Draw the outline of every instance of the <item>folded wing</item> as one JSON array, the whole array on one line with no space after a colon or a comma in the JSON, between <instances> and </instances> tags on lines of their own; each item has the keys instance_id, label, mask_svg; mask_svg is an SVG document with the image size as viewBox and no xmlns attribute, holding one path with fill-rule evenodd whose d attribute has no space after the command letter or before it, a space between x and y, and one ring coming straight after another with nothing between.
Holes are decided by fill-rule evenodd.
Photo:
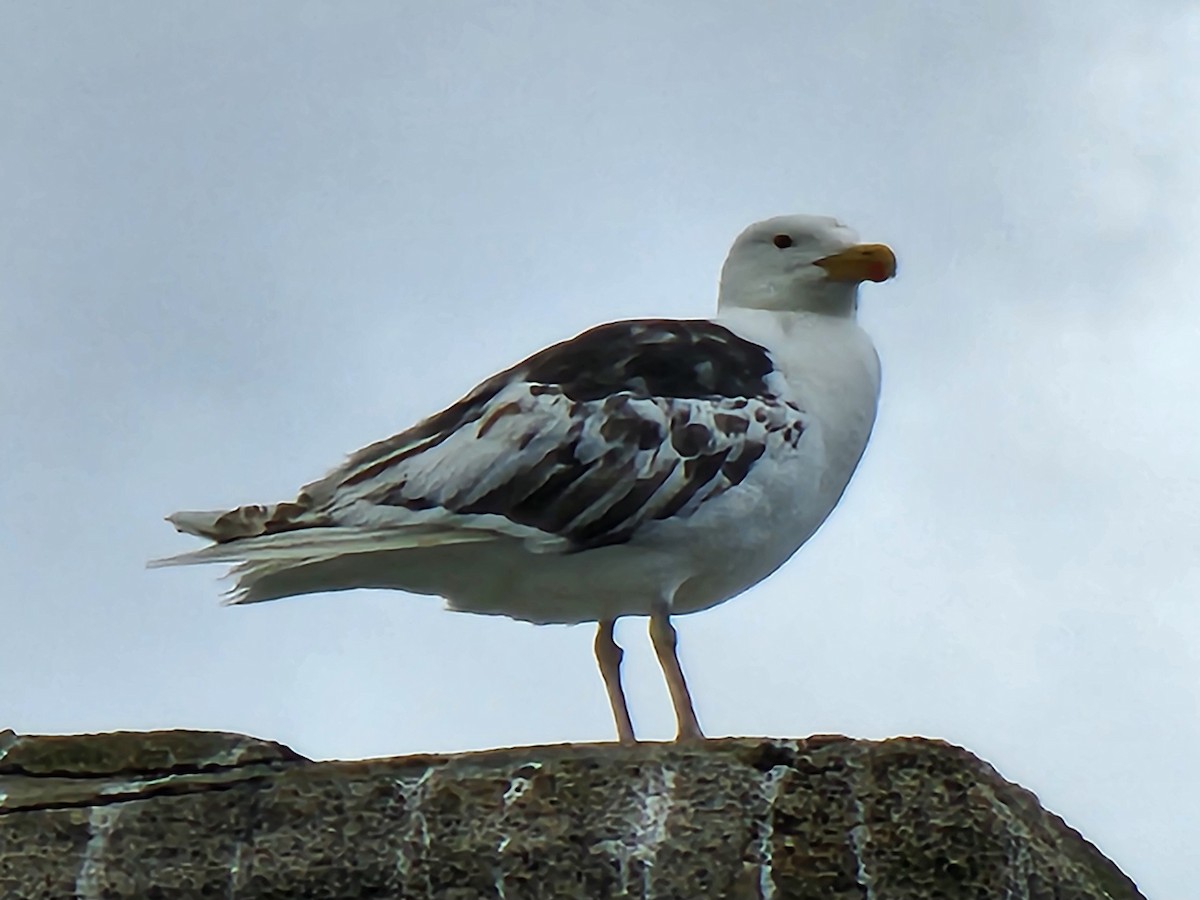
<instances>
[{"instance_id":1,"label":"folded wing","mask_svg":"<svg viewBox=\"0 0 1200 900\"><path fill-rule=\"evenodd\" d=\"M781 384L768 351L711 321L637 320L606 324L542 351L486 381L455 404L403 432L353 454L344 465L302 489L295 501L219 512L174 514L170 520L181 530L214 540L217 545L164 562L251 560L293 565L342 554L474 540L517 538L539 552L576 552L627 541L658 520L690 516L705 503L740 485L773 442L795 446L804 432L806 415L778 391Z\"/></svg>"}]
</instances>

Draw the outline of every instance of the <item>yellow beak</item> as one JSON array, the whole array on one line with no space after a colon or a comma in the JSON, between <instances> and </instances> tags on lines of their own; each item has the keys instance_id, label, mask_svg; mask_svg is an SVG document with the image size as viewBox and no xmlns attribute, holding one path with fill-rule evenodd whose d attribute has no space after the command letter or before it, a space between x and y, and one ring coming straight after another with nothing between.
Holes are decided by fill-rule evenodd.
<instances>
[{"instance_id":1,"label":"yellow beak","mask_svg":"<svg viewBox=\"0 0 1200 900\"><path fill-rule=\"evenodd\" d=\"M818 260L814 264L824 268L830 280L856 284L865 281L882 282L896 276L897 262L894 252L885 244L859 244Z\"/></svg>"}]
</instances>

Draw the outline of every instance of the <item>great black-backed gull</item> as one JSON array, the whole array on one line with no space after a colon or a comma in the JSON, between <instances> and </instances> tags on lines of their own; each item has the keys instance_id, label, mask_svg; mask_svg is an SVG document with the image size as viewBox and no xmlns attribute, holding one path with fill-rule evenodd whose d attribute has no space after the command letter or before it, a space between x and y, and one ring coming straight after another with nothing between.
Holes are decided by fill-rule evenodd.
<instances>
[{"instance_id":1,"label":"great black-backed gull","mask_svg":"<svg viewBox=\"0 0 1200 900\"><path fill-rule=\"evenodd\" d=\"M294 501L170 515L177 530L212 540L215 544L153 565L232 562L237 581L229 603L244 604L315 592L379 587L442 596L454 610L508 616L537 623L598 622L595 651L621 742L635 740L620 678L622 651L613 639L614 622L623 615L649 616L651 638L672 698L680 739L703 737L677 655L671 615L701 611L736 596L774 572L814 533L838 502L865 448L875 419L880 380L878 356L856 319L858 284L893 277L896 257L884 244L860 244L852 231L832 218L784 215L751 225L735 240L722 270L716 318L688 320L647 319L609 322L540 351L479 385L459 401L401 433L361 449L325 477L302 488Z\"/></svg>"}]
</instances>

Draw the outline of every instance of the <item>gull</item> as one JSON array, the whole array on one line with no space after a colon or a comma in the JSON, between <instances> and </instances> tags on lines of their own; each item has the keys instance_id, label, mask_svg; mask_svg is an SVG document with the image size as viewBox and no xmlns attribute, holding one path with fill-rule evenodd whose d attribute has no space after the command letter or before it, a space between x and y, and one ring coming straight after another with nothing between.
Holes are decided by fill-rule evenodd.
<instances>
[{"instance_id":1,"label":"gull","mask_svg":"<svg viewBox=\"0 0 1200 900\"><path fill-rule=\"evenodd\" d=\"M317 592L380 588L443 597L451 610L507 616L537 624L597 622L594 650L621 743L636 741L621 679L622 650L614 639L614 623L623 616L649 616L649 634L670 693L680 741L704 738L678 656L673 616L705 610L739 595L777 570L814 534L839 501L866 447L875 418L880 386L879 356L856 320L860 283L885 281L896 274L895 254L884 244L863 244L851 229L829 217L790 214L751 224L736 238L721 271L716 316L698 319L639 319L607 322L546 348L481 383L461 399L409 428L357 451L326 476L303 487L294 500L222 510L177 512L167 518L178 530L213 542L203 549L150 563L154 566L218 562L234 563L230 604L246 604Z\"/></svg>"}]
</instances>

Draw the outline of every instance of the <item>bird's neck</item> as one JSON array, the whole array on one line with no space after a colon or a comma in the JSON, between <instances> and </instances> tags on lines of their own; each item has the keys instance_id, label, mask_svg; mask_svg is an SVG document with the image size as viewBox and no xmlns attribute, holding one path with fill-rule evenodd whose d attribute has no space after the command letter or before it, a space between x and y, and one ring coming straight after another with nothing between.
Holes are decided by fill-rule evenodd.
<instances>
[{"instance_id":1,"label":"bird's neck","mask_svg":"<svg viewBox=\"0 0 1200 900\"><path fill-rule=\"evenodd\" d=\"M843 283L825 282L783 286L769 281L737 282L722 281L718 298L718 310L723 311L734 309L759 309L783 312L811 312L838 318L855 319L857 310L857 286Z\"/></svg>"}]
</instances>

